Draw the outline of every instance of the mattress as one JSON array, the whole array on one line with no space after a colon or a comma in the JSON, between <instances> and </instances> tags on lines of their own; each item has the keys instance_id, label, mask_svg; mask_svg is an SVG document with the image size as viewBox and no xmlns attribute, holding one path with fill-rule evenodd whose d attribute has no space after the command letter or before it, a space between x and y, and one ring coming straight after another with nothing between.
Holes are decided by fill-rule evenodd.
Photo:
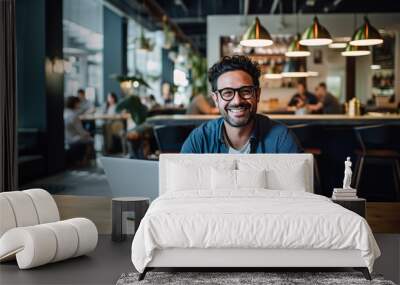
<instances>
[{"instance_id":1,"label":"mattress","mask_svg":"<svg viewBox=\"0 0 400 285\"><path fill-rule=\"evenodd\" d=\"M230 248L261 249L308 249L359 250L367 267L372 271L374 260L381 254L366 219L332 202L326 197L305 192L261 189L243 189L239 191L220 191L216 193L196 191L168 192L155 200L151 205L140 225L132 243L132 261L136 269L141 273L153 258L155 250L175 248L206 249Z\"/></svg>"}]
</instances>

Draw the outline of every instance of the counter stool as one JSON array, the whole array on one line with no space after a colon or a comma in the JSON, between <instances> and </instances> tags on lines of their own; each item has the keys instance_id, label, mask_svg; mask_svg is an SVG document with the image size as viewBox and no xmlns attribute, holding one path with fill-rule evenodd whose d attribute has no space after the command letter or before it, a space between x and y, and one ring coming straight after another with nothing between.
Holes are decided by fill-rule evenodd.
<instances>
[{"instance_id":1,"label":"counter stool","mask_svg":"<svg viewBox=\"0 0 400 285\"><path fill-rule=\"evenodd\" d=\"M288 128L294 133L303 149L305 153L309 153L313 154L314 160L314 175L315 179L314 185L316 188L316 193L322 192L321 185L321 181L319 168L318 163L318 159L320 158L322 151L318 144L318 138L317 138L319 131L319 127L314 125L306 124L297 124L295 125L289 125Z\"/></svg>"},{"instance_id":2,"label":"counter stool","mask_svg":"<svg viewBox=\"0 0 400 285\"><path fill-rule=\"evenodd\" d=\"M356 189L359 189L362 173L366 164L372 164L379 162L389 164L392 166L395 189L395 194L396 200L400 200L400 147L400 127L392 125L374 125L370 126L356 127L354 129L356 136L361 148L355 151L358 158L355 168L354 184Z\"/></svg>"},{"instance_id":3,"label":"counter stool","mask_svg":"<svg viewBox=\"0 0 400 285\"><path fill-rule=\"evenodd\" d=\"M149 206L150 199L145 197L121 197L117 198L112 198L112 241L121 241L125 240L126 236L122 231L123 225L127 221L123 220L123 212L133 211L135 215L134 219L135 227L135 233L139 226L141 221L145 214Z\"/></svg>"}]
</instances>

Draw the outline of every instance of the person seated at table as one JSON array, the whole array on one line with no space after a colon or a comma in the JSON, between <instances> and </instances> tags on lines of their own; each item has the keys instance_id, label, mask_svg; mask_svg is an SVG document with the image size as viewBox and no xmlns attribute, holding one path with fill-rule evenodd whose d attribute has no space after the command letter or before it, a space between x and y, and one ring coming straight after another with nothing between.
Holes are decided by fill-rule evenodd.
<instances>
[{"instance_id":1,"label":"person seated at table","mask_svg":"<svg viewBox=\"0 0 400 285\"><path fill-rule=\"evenodd\" d=\"M86 98L86 94L84 89L79 89L77 92L77 96L79 99L80 103L80 107L78 111L80 116L81 115L94 114L96 110L96 109L94 105L91 101ZM94 137L95 131L95 122L91 120L89 121L84 121L82 122L84 129L86 129L90 133L92 137Z\"/></svg>"},{"instance_id":2,"label":"person seated at table","mask_svg":"<svg viewBox=\"0 0 400 285\"><path fill-rule=\"evenodd\" d=\"M193 94L190 100L190 102L187 108L186 114L198 115L213 114L219 114L219 109L215 107L211 104L206 96L201 93L197 93L199 94Z\"/></svg>"},{"instance_id":3,"label":"person seated at table","mask_svg":"<svg viewBox=\"0 0 400 285\"><path fill-rule=\"evenodd\" d=\"M107 153L112 153L116 149L114 141L116 137L121 137L121 132L123 132L124 126L122 120L106 120L103 126L104 130L104 139L105 149ZM110 92L107 96L107 100L105 105L103 109L103 114L112 116L116 115L116 108L118 100L117 96L114 92Z\"/></svg>"},{"instance_id":4,"label":"person seated at table","mask_svg":"<svg viewBox=\"0 0 400 285\"><path fill-rule=\"evenodd\" d=\"M327 87L325 82L320 82L316 88L316 97L318 98L319 102L316 104L307 106L308 110L312 112L317 112L325 114L341 114L342 112L342 108L337 98L334 96L329 92L328 93Z\"/></svg>"},{"instance_id":5,"label":"person seated at table","mask_svg":"<svg viewBox=\"0 0 400 285\"><path fill-rule=\"evenodd\" d=\"M318 104L318 100L316 96L307 90L305 83L306 82L300 81L297 84L296 89L297 87L297 93L293 95L291 99L288 104L287 110L289 111L293 111L297 114L306 114L309 112L308 111L307 107Z\"/></svg>"},{"instance_id":6,"label":"person seated at table","mask_svg":"<svg viewBox=\"0 0 400 285\"><path fill-rule=\"evenodd\" d=\"M142 103L139 97L133 94L130 94L117 103L116 112L121 112L125 111L130 114L135 126L129 129L128 129L127 133L123 135L123 141L127 141L127 145L129 154L131 158L145 158L150 152L150 142L153 137L153 131L151 126L145 123L148 111L147 107Z\"/></svg>"},{"instance_id":7,"label":"person seated at table","mask_svg":"<svg viewBox=\"0 0 400 285\"><path fill-rule=\"evenodd\" d=\"M80 102L79 98L73 96L69 96L66 100L66 107L64 111L64 119L65 143L67 147L67 160L73 163L77 162L85 166L94 155L93 139L88 131L84 129L81 121L79 118Z\"/></svg>"}]
</instances>

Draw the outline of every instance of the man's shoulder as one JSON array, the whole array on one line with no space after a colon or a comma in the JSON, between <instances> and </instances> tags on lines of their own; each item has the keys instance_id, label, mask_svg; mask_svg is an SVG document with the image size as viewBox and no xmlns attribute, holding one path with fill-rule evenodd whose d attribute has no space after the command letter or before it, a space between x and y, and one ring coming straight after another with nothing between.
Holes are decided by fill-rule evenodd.
<instances>
[{"instance_id":1,"label":"man's shoulder","mask_svg":"<svg viewBox=\"0 0 400 285\"><path fill-rule=\"evenodd\" d=\"M260 115L258 115L259 137L263 140L267 140L276 139L287 134L288 128L287 126L266 116Z\"/></svg>"},{"instance_id":2,"label":"man's shoulder","mask_svg":"<svg viewBox=\"0 0 400 285\"><path fill-rule=\"evenodd\" d=\"M201 124L201 125L194 129L193 133L198 135L203 134L219 133L218 132L219 127L221 123L221 121L224 119L221 117L216 119L210 120Z\"/></svg>"}]
</instances>

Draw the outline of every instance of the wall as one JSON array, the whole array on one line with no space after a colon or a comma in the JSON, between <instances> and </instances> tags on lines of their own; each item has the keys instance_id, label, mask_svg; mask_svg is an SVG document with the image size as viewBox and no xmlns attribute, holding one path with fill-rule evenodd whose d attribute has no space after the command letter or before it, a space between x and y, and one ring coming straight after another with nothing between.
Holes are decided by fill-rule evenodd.
<instances>
[{"instance_id":1,"label":"wall","mask_svg":"<svg viewBox=\"0 0 400 285\"><path fill-rule=\"evenodd\" d=\"M16 2L16 35L17 53L17 78L18 128L35 128L44 131L46 127L46 110L45 87L45 72L44 68L45 56L45 0L36 1L26 0L20 0Z\"/></svg>"},{"instance_id":2,"label":"wall","mask_svg":"<svg viewBox=\"0 0 400 285\"><path fill-rule=\"evenodd\" d=\"M116 92L118 95L120 92L120 86L118 82L114 79L110 78L113 74L118 75L122 74L124 70L122 53L125 49L123 46L123 18L112 11L105 6L103 10L104 15L103 24L104 22L103 33L104 44L103 55L103 84L104 96L106 97L108 92Z\"/></svg>"},{"instance_id":3,"label":"wall","mask_svg":"<svg viewBox=\"0 0 400 285\"><path fill-rule=\"evenodd\" d=\"M256 16L252 15L247 17L235 15L207 16L207 55L208 65L210 66L220 58L220 37L228 35L241 35ZM261 23L268 29L271 34L294 34L298 31L302 32L310 25L314 16L313 14L301 14L299 17L299 25L298 29L296 27L296 15L259 15ZM397 101L400 101L400 47L399 43L400 29L400 14L396 13L388 14L368 14L371 23L379 29L394 31L396 36L396 60L396 91ZM326 27L333 37L351 36L354 31L354 14L324 14L318 16L320 23ZM362 59L361 57L356 59L356 93L363 102L367 98L366 94L370 94L368 88L368 73L365 69L367 59ZM322 75L326 73L321 69L321 76L307 79L310 88L311 90L317 82L327 79ZM361 25L362 21L363 15L357 15L357 27ZM323 66L330 71L331 67L329 63ZM309 58L308 64L311 62Z\"/></svg>"}]
</instances>

